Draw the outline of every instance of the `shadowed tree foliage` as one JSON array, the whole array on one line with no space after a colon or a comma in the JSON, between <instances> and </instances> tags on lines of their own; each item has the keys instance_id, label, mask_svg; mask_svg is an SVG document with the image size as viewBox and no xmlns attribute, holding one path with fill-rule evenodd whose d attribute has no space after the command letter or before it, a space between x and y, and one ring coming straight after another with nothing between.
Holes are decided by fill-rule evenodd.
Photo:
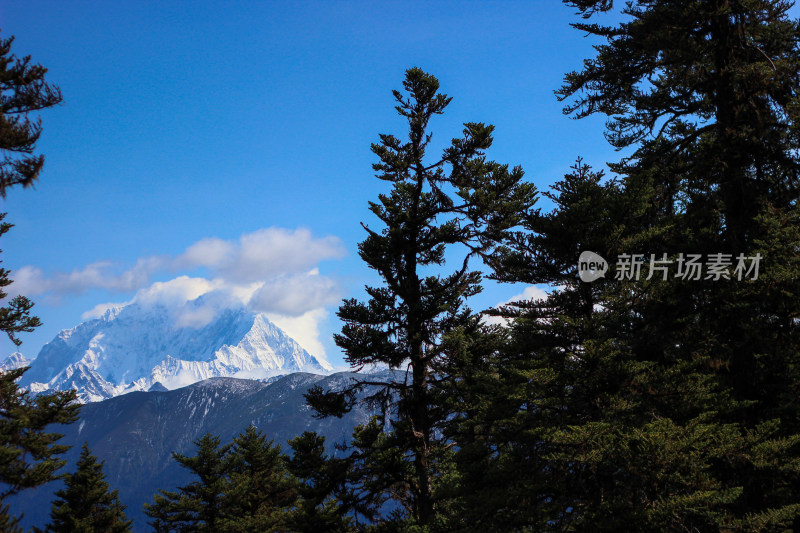
<instances>
[{"instance_id":1,"label":"shadowed tree foliage","mask_svg":"<svg viewBox=\"0 0 800 533\"><path fill-rule=\"evenodd\" d=\"M103 472L103 462L99 462L90 452L88 446L84 443L75 473L67 473L62 476L66 487L56 492L56 500L52 503L51 522L45 531L56 533L125 533L131 531L132 520L127 520L124 511L125 507L119 502L117 490L110 491Z\"/></svg>"},{"instance_id":2,"label":"shadowed tree foliage","mask_svg":"<svg viewBox=\"0 0 800 533\"><path fill-rule=\"evenodd\" d=\"M69 446L56 444L63 434L45 432L48 425L70 423L76 420L80 408L73 391L31 396L29 392L19 389L17 381L28 368L0 372L0 501L23 490L42 485L56 478L56 473L67 462L58 457L68 450ZM8 506L0 508L0 522L6 525L4 531L12 531L17 519L10 516Z\"/></svg>"},{"instance_id":3,"label":"shadowed tree foliage","mask_svg":"<svg viewBox=\"0 0 800 533\"><path fill-rule=\"evenodd\" d=\"M225 495L224 518L220 520L218 531L233 533L237 532L246 533L253 531L288 531L290 523L290 510L295 506L297 498L297 483L286 469L286 457L282 454L280 446L275 445L252 425L234 439L230 454L229 477L230 487Z\"/></svg>"},{"instance_id":4,"label":"shadowed tree foliage","mask_svg":"<svg viewBox=\"0 0 800 533\"><path fill-rule=\"evenodd\" d=\"M174 491L161 490L154 496L154 503L145 505L145 513L154 520L149 524L158 532L217 531L225 512L225 497L230 487L228 476L231 460L229 452L233 444L221 445L219 438L206 434L194 442L198 449L195 455L189 456L173 452L173 458L183 466L191 471L199 479Z\"/></svg>"},{"instance_id":5,"label":"shadowed tree foliage","mask_svg":"<svg viewBox=\"0 0 800 533\"><path fill-rule=\"evenodd\" d=\"M287 463L288 470L297 480L299 500L291 519L292 531L320 531L341 532L354 531L353 512L365 515L354 492L348 484L351 478L350 461L345 458L333 457L325 453L324 446L325 438L312 432L305 432L289 442L293 452Z\"/></svg>"},{"instance_id":6,"label":"shadowed tree foliage","mask_svg":"<svg viewBox=\"0 0 800 533\"><path fill-rule=\"evenodd\" d=\"M609 166L616 176L609 181L580 162L552 191L555 208L549 213L534 212L525 218L524 227L492 260L497 279L560 286L548 298L515 306L507 312L516 318L507 347L484 359L483 379L467 392L476 415L460 421L461 450L457 459L465 473L463 491L479 490L464 509L488 528L619 531L786 531L800 526L800 491L798 403L800 220L798 210L798 130L800 63L798 22L788 19L788 1L663 0L625 2L620 25L606 27L590 22L599 12L614 9L608 1L567 2L587 18L575 27L605 40L581 71L570 73L557 95L569 103L564 111L578 118L598 113L609 116L607 137L613 146L632 149L632 155ZM611 269L605 278L588 285L577 280L577 258L586 249L610 259ZM705 264L717 255L725 275L702 274L698 280L677 277L689 254L699 254ZM619 254L643 254L640 279L615 279L615 262ZM485 465L483 479L504 479L509 498L503 501L481 491L476 463ZM748 267L761 256L759 276L736 273L740 260ZM657 259L666 261L667 275L658 269Z\"/></svg>"},{"instance_id":7,"label":"shadowed tree foliage","mask_svg":"<svg viewBox=\"0 0 800 533\"><path fill-rule=\"evenodd\" d=\"M800 314L798 193L800 189L800 129L800 25L789 17L790 1L715 1L635 2L623 9L628 21L613 29L582 23L578 28L608 39L582 71L568 75L560 96L573 102L565 109L579 117L599 112L611 116L608 138L616 146L636 146L634 155L611 168L624 177L626 193L642 208L625 246L678 259L680 253L728 254L730 279L658 282L633 287L626 302L632 355L638 360L653 361L663 374L678 373L685 383L687 370L717 390L712 398L682 394L677 386L648 396L646 409L687 429L704 417L727 435L694 476L707 475L731 496L729 502L714 505L718 518L697 521L696 528L722 526L762 530L791 527L798 516L798 397L800 340L797 319ZM759 279L738 279L735 270L738 256L763 258ZM609 307L622 314L622 305Z\"/></svg>"},{"instance_id":8,"label":"shadowed tree foliage","mask_svg":"<svg viewBox=\"0 0 800 533\"><path fill-rule=\"evenodd\" d=\"M335 392L312 389L307 398L320 415L339 415L357 400L356 392L369 385L378 389L366 399L384 405L385 415L356 430L354 459L364 476L358 486L373 497L377 506L389 499L401 515L422 526L433 523L437 506L435 486L444 444L440 430L449 413L432 397L431 387L445 376L441 373L448 356L445 349L447 336L472 322L471 313L464 305L464 300L480 291L480 274L470 269L470 258L485 258L533 202L534 188L521 182L523 170L487 160L483 152L491 146L493 127L480 123L465 123L462 137L453 139L440 158L430 160L427 153L431 139L429 121L444 111L451 99L439 91L439 80L417 68L407 70L402 91L394 91L397 112L408 122L407 140L384 134L371 148L380 161L373 166L378 178L389 183L392 189L369 205L384 227L379 230L364 226L369 236L358 246L361 258L381 276L382 286L366 288L368 301L346 300L337 313L345 324L335 343L344 350L348 363L357 368L377 364L405 370L392 382L372 384L365 377L346 390ZM445 275L445 252L455 268Z\"/></svg>"},{"instance_id":9,"label":"shadowed tree foliage","mask_svg":"<svg viewBox=\"0 0 800 533\"><path fill-rule=\"evenodd\" d=\"M31 56L17 58L11 51L14 37L4 39L0 39L0 148L3 153L0 162L0 197L5 198L8 188L18 185L29 187L37 180L44 163L44 156L34 154L36 144L42 132L41 118L31 119L28 114L56 105L63 100L59 88L45 82L46 68L31 62Z\"/></svg>"},{"instance_id":10,"label":"shadowed tree foliage","mask_svg":"<svg viewBox=\"0 0 800 533\"><path fill-rule=\"evenodd\" d=\"M62 435L44 432L49 424L70 423L77 418L79 407L75 402L76 397L73 391L35 396L18 388L17 381L27 369L18 369L0 373L0 500L28 488L36 487L54 479L56 471L66 463L57 457L69 448L55 443ZM41 121L28 119L28 113L50 107L61 102L59 89L44 82L45 68L30 63L30 56L19 60L9 52L14 38L0 39L0 149L2 156L0 163L0 197L5 198L8 189L16 185L29 186L36 180L44 162L43 155L31 155L41 132ZM20 345L19 333L32 331L41 321L30 313L33 303L23 296L17 296L7 301L6 289L12 282L9 269L0 268L0 335L7 336L16 347ZM0 507L0 530L14 531L18 519L10 516L8 507ZM0 213L0 237L14 226L4 221L5 213Z\"/></svg>"},{"instance_id":11,"label":"shadowed tree foliage","mask_svg":"<svg viewBox=\"0 0 800 533\"><path fill-rule=\"evenodd\" d=\"M45 394L34 396L18 387L16 381L28 368L0 372L0 483L0 499L15 494L22 490L40 485L54 479L55 472L64 465L65 461L56 457L67 451L70 447L56 444L62 435L55 433L44 433L45 427L55 423L65 424L76 420L80 405L75 403L75 395L73 391L67 393Z\"/></svg>"},{"instance_id":12,"label":"shadowed tree foliage","mask_svg":"<svg viewBox=\"0 0 800 533\"><path fill-rule=\"evenodd\" d=\"M16 347L22 343L17 334L24 332L30 332L41 324L39 317L31 316L30 311L34 304L26 297L17 295L0 308L0 332L4 333ZM0 267L0 302L4 301L9 294L3 290L13 282L10 278L10 270ZM0 237L11 229L13 225L3 221L7 213L0 213Z\"/></svg>"},{"instance_id":13,"label":"shadowed tree foliage","mask_svg":"<svg viewBox=\"0 0 800 533\"><path fill-rule=\"evenodd\" d=\"M10 53L14 37L4 39L0 38L0 150L2 154L0 161L0 198L4 198L11 187L18 185L29 187L37 180L44 163L44 155L32 155L42 131L41 118L31 119L29 113L54 106L62 101L60 89L45 82L44 76L48 69L32 63L29 55L21 59ZM23 296L17 296L0 308L0 327L15 345L19 345L18 333L31 331L40 324L38 318L30 316L31 302ZM0 267L0 302L8 295L2 289L11 283L8 270ZM13 226L3 221L5 213L0 215L0 237Z\"/></svg>"},{"instance_id":14,"label":"shadowed tree foliage","mask_svg":"<svg viewBox=\"0 0 800 533\"><path fill-rule=\"evenodd\" d=\"M191 456L173 453L174 459L194 474L198 479L173 491L160 490L154 497L154 503L145 504L145 512L152 520L149 524L158 532L212 531L216 532L287 531L291 529L291 523L298 496L297 480L287 471L285 454L252 425L226 445L222 445L219 438L207 434L195 441L197 448L196 454Z\"/></svg>"}]
</instances>

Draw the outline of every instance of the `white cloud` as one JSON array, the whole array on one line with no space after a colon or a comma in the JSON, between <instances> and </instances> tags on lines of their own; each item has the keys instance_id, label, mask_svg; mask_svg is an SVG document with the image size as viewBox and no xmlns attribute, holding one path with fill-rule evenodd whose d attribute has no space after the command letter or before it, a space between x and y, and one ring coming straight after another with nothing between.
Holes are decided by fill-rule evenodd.
<instances>
[{"instance_id":1,"label":"white cloud","mask_svg":"<svg viewBox=\"0 0 800 533\"><path fill-rule=\"evenodd\" d=\"M14 271L12 276L13 282L6 290L10 298L19 294L34 296L50 290L47 287L48 283L41 269L31 266L25 266Z\"/></svg>"},{"instance_id":2,"label":"white cloud","mask_svg":"<svg viewBox=\"0 0 800 533\"><path fill-rule=\"evenodd\" d=\"M282 277L264 284L255 291L249 303L252 308L261 312L272 313L289 316L298 316L314 309L323 307L337 303L340 298L340 292L338 286L332 279L321 276L315 270L306 274Z\"/></svg>"},{"instance_id":3,"label":"white cloud","mask_svg":"<svg viewBox=\"0 0 800 533\"><path fill-rule=\"evenodd\" d=\"M177 327L185 327L198 329L211 323L218 315L217 311L213 306L206 305L193 308L185 308L173 318Z\"/></svg>"},{"instance_id":4,"label":"white cloud","mask_svg":"<svg viewBox=\"0 0 800 533\"><path fill-rule=\"evenodd\" d=\"M207 238L201 240L187 248L184 253L175 260L175 266L180 267L193 268L199 266L215 266L221 264L235 253L236 246L231 242L216 238Z\"/></svg>"},{"instance_id":5,"label":"white cloud","mask_svg":"<svg viewBox=\"0 0 800 533\"><path fill-rule=\"evenodd\" d=\"M94 262L71 272L58 272L48 276L41 269L34 266L25 266L14 271L12 278L16 281L10 288L14 295L21 294L32 296L48 293L58 296L83 293L91 289L103 289L114 292L130 292L148 286L156 274L190 272L200 268L207 268L212 278L220 279L229 284L242 285L305 272L324 260L342 258L345 252L340 240L334 236L314 237L308 229L265 228L242 236L235 242L214 238L203 239L189 246L183 253L176 256L152 256L139 258L133 267L120 272L120 266L110 261Z\"/></svg>"},{"instance_id":6,"label":"white cloud","mask_svg":"<svg viewBox=\"0 0 800 533\"><path fill-rule=\"evenodd\" d=\"M307 228L292 230L281 228L266 228L244 235L235 243L215 238L204 239L188 247L184 253L174 259L171 266L173 270L192 269L200 267L208 268L214 276L236 283L248 283L307 270L323 260L343 257L344 250L338 238L330 236L316 239Z\"/></svg>"},{"instance_id":7,"label":"white cloud","mask_svg":"<svg viewBox=\"0 0 800 533\"><path fill-rule=\"evenodd\" d=\"M69 294L80 294L90 289L97 288L117 292L130 292L146 285L154 274L164 269L169 260L159 256L139 258L133 267L119 274L115 264L110 261L104 261L94 262L71 272L59 272L47 277L41 269L33 266L25 266L15 271L12 276L14 280L13 289L13 295L22 294L29 296L34 296L45 293L52 293L56 296L61 296Z\"/></svg>"},{"instance_id":8,"label":"white cloud","mask_svg":"<svg viewBox=\"0 0 800 533\"><path fill-rule=\"evenodd\" d=\"M522 293L512 297L505 303L510 303L516 301L522 301L538 299L545 299L548 295L546 291L538 287L534 286L529 286L524 289Z\"/></svg>"},{"instance_id":9,"label":"white cloud","mask_svg":"<svg viewBox=\"0 0 800 533\"><path fill-rule=\"evenodd\" d=\"M218 316L222 309L244 305L245 301L240 297L222 279L209 280L202 278L191 278L187 276L182 276L166 282L157 282L146 288L138 291L132 302L144 306L162 305L169 310L176 327L183 327L200 328L210 323Z\"/></svg>"},{"instance_id":10,"label":"white cloud","mask_svg":"<svg viewBox=\"0 0 800 533\"><path fill-rule=\"evenodd\" d=\"M130 302L111 302L107 303L102 303L97 305L93 308L85 312L81 316L81 320L88 320L102 317L108 310L124 306Z\"/></svg>"},{"instance_id":11,"label":"white cloud","mask_svg":"<svg viewBox=\"0 0 800 533\"><path fill-rule=\"evenodd\" d=\"M138 291L133 301L143 305L154 305L159 304L168 307L176 307L210 292L215 289L220 288L223 284L220 279L211 281L203 278L193 278L186 276L180 276L167 282L156 282L148 287Z\"/></svg>"},{"instance_id":12,"label":"white cloud","mask_svg":"<svg viewBox=\"0 0 800 533\"><path fill-rule=\"evenodd\" d=\"M332 237L314 238L309 230L303 228L292 231L279 228L267 228L242 236L235 252L217 265L211 265L223 278L241 283L260 280L270 277L307 270L313 267L322 260L327 259L340 258L344 256L344 250L338 238Z\"/></svg>"}]
</instances>

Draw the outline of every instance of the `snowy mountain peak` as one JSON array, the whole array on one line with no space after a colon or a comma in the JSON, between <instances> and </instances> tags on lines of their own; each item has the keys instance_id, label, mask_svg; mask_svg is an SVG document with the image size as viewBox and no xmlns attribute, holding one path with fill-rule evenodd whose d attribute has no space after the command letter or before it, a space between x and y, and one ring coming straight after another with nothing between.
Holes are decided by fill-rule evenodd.
<instances>
[{"instance_id":1,"label":"snowy mountain peak","mask_svg":"<svg viewBox=\"0 0 800 533\"><path fill-rule=\"evenodd\" d=\"M14 370L28 365L32 362L26 358L19 352L14 352L7 357L0 365L0 370L5 371Z\"/></svg>"},{"instance_id":2,"label":"snowy mountain peak","mask_svg":"<svg viewBox=\"0 0 800 533\"><path fill-rule=\"evenodd\" d=\"M328 363L313 356L263 315L251 312L243 307L218 306L203 296L177 307L168 307L158 303L146 304L134 303L108 309L102 316L61 332L42 349L20 383L34 391L76 389L82 401L97 401L136 390L148 390L156 384L171 390L213 377L263 378L300 371L326 374L332 370Z\"/></svg>"}]
</instances>

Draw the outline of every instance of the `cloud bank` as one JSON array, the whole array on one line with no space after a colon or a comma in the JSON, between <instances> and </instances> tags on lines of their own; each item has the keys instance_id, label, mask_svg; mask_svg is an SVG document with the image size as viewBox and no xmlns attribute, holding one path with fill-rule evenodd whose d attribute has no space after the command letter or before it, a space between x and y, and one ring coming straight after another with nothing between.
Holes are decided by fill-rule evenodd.
<instances>
[{"instance_id":1,"label":"cloud bank","mask_svg":"<svg viewBox=\"0 0 800 533\"><path fill-rule=\"evenodd\" d=\"M338 238L331 236L315 238L308 229L265 228L242 236L238 241L228 241L216 238L203 239L189 246L182 254L175 256L162 255L139 258L133 267L120 272L119 265L109 261L94 262L68 273L59 272L48 275L36 266L25 266L13 272L14 286L16 293L32 296L48 293L58 296L80 294L92 289L103 289L115 292L130 292L147 286L156 274L190 272L200 268L206 268L211 278L221 279L233 284L242 284L262 281L284 276L289 276L312 269L322 260L342 258L345 254L344 247Z\"/></svg>"}]
</instances>

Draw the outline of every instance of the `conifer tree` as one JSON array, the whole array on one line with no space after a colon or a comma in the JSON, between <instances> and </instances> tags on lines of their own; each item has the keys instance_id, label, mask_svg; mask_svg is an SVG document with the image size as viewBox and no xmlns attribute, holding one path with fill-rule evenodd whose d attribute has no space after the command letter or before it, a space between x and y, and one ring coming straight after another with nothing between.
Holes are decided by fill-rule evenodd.
<instances>
[{"instance_id":1,"label":"conifer tree","mask_svg":"<svg viewBox=\"0 0 800 533\"><path fill-rule=\"evenodd\" d=\"M616 531L624 528L642 531L786 530L798 527L798 382L799 231L797 125L800 63L798 23L788 18L789 3L778 1L631 1L623 7L623 22L613 28L582 22L578 29L607 39L580 72L570 73L558 97L571 101L565 111L580 117L602 112L610 117L608 137L615 147L634 147L633 155L610 167L620 178L605 184L580 168L555 188L556 208L551 214L530 216L510 247L494 258L498 279L562 285L548 299L519 306L510 344L495 363L494 397L484 392L479 421L461 426L465 435L475 425L481 430L461 461L486 457L493 476L507 474L509 486L522 488L512 501L482 509L519 524L543 529ZM680 254L729 254L728 278L677 279ZM646 263L638 280L614 279L614 260L623 252L673 261L666 280ZM613 262L608 276L590 285L577 280L576 264L580 251L596 251ZM734 269L737 256L764 258L758 279L737 279ZM611 1L568 1L587 18L613 7Z\"/></svg>"},{"instance_id":2,"label":"conifer tree","mask_svg":"<svg viewBox=\"0 0 800 533\"><path fill-rule=\"evenodd\" d=\"M17 334L24 332L30 332L41 324L39 318L31 315L32 302L24 296L17 295L0 308L0 333L5 334L16 347L22 343ZM14 282L10 277L10 270L0 267L0 302L4 301L8 295L3 289ZM0 238L14 226L4 221L6 213L0 213Z\"/></svg>"},{"instance_id":3,"label":"conifer tree","mask_svg":"<svg viewBox=\"0 0 800 533\"><path fill-rule=\"evenodd\" d=\"M56 533L123 533L131 531L132 521L127 519L124 512L125 506L120 503L117 490L110 491L103 472L103 462L99 462L90 452L88 445L84 444L77 465L77 470L73 473L63 474L65 488L56 492L57 499L53 502L51 514L51 523L47 526L46 531Z\"/></svg>"},{"instance_id":4,"label":"conifer tree","mask_svg":"<svg viewBox=\"0 0 800 533\"><path fill-rule=\"evenodd\" d=\"M22 490L38 486L54 479L55 472L66 463L57 456L68 450L68 446L55 444L63 435L55 433L45 433L47 426L53 424L66 424L76 420L79 409L74 392L45 394L32 397L29 392L19 389L16 382L28 368L0 372L0 481L2 485L0 492L0 499L16 494Z\"/></svg>"},{"instance_id":5,"label":"conifer tree","mask_svg":"<svg viewBox=\"0 0 800 533\"><path fill-rule=\"evenodd\" d=\"M448 433L458 446L456 460L460 478L456 491L460 501L459 515L465 526L492 530L512 530L526 527L545 529L561 527L564 510L580 504L578 473L570 470L573 465L553 455L563 451L555 440L566 427L587 421L601 409L601 402L613 403L614 384L636 372L602 343L606 315L598 316L594 306L603 301L604 279L590 285L581 282L575 274L576 260L582 248L605 254L622 220L618 185L613 181L602 183L603 176L578 160L571 172L544 194L556 207L546 214L539 209L528 214L524 224L528 231L518 233L509 241L514 244L492 259L500 279L530 283L546 283L561 287L543 300L521 302L500 311L503 316L516 319L511 328L500 328L492 332L478 330L462 338L462 358L452 372L456 378L443 390L453 403L463 406L448 428Z\"/></svg>"},{"instance_id":6,"label":"conifer tree","mask_svg":"<svg viewBox=\"0 0 800 533\"><path fill-rule=\"evenodd\" d=\"M59 88L45 81L46 68L31 62L31 56L18 58L10 52L15 37L10 37L5 39L0 38L0 148L3 152L0 162L0 198L5 198L8 189L19 184L28 188L37 180L44 163L44 155L34 155L35 145L41 135L42 129L41 119L30 120L29 113L57 105L63 100Z\"/></svg>"},{"instance_id":7,"label":"conifer tree","mask_svg":"<svg viewBox=\"0 0 800 533\"><path fill-rule=\"evenodd\" d=\"M297 500L297 489L295 481L286 469L286 459L279 446L275 445L252 425L234 439L230 452L229 475L230 487L224 497L223 511L224 517L219 520L218 530L226 532L277 531L289 530L290 512Z\"/></svg>"},{"instance_id":8,"label":"conifer tree","mask_svg":"<svg viewBox=\"0 0 800 533\"><path fill-rule=\"evenodd\" d=\"M187 456L174 451L173 458L195 475L199 479L172 491L160 490L154 497L154 503L145 504L145 513L154 520L149 524L158 532L217 531L225 515L225 497L231 489L229 476L231 461L229 453L233 443L222 445L219 437L206 434L195 441L198 450L194 456Z\"/></svg>"},{"instance_id":9,"label":"conifer tree","mask_svg":"<svg viewBox=\"0 0 800 533\"><path fill-rule=\"evenodd\" d=\"M68 450L68 446L56 444L62 434L46 432L47 426L58 423L65 424L76 420L79 409L74 391L33 396L28 392L19 388L17 382L28 368L0 372L0 501L25 489L41 485L54 479L56 473L66 462L58 457ZM30 331L39 324L38 318L28 315L32 304L23 297L19 296L0 309L0 334L7 335L17 346L21 342L17 335L21 332ZM1 289L11 283L8 270L0 268L0 300L7 294ZM15 522L8 514L7 505L0 508L0 520L7 520L10 525ZM4 214L0 214L0 236L12 226L2 222Z\"/></svg>"},{"instance_id":10,"label":"conifer tree","mask_svg":"<svg viewBox=\"0 0 800 533\"><path fill-rule=\"evenodd\" d=\"M751 283L722 279L709 283L672 285L668 298L644 299L640 311L649 316L657 305L666 316L706 322L681 343L713 342L722 375L742 408L730 414L735 420L749 423L776 417L794 421L797 408L785 403L796 382L791 353L795 347L797 304L796 256L797 206L800 178L797 93L800 86L800 30L797 22L788 18L789 1L726 1L666 3L640 3L624 10L632 20L616 29L582 24L579 28L607 38L609 42L582 72L570 74L559 95L567 99L586 89L567 109L580 117L599 111L612 116L609 138L618 146L639 145L633 156L612 168L625 176L627 190L650 190L650 208L640 220L646 230L635 237L647 247L654 242L673 255L686 248L705 254L721 252L732 255L764 256L760 278ZM682 331L668 328L672 320L647 331L664 351ZM582 10L603 7L594 2L578 3ZM644 83L657 78L657 84Z\"/></svg>"},{"instance_id":11,"label":"conifer tree","mask_svg":"<svg viewBox=\"0 0 800 533\"><path fill-rule=\"evenodd\" d=\"M615 29L580 23L579 29L607 38L607 43L581 72L569 74L559 96L572 102L566 110L582 117L597 111L611 116L609 138L615 146L637 146L634 156L611 168L624 176L627 195L647 198L638 232L631 232L628 245L676 258L681 253L730 254L729 279L704 279L698 284L675 280L645 284L626 303L632 356L657 364L663 375L681 374L684 387L663 377L646 403L647 409L685 428L704 418L728 436L698 472L717 482L730 500L706 504L722 516L700 521L756 530L791 527L797 516L796 458L800 452L799 403L797 399L800 305L798 271L800 166L798 129L800 81L800 25L789 17L790 2L770 0L748 1L717 1L637 2L622 9L630 19ZM764 258L759 278L739 280L733 270L739 256ZM577 3L586 14L601 3ZM705 398L700 383L716 392ZM689 382L696 390L684 390Z\"/></svg>"},{"instance_id":12,"label":"conifer tree","mask_svg":"<svg viewBox=\"0 0 800 533\"><path fill-rule=\"evenodd\" d=\"M287 468L287 459L280 449L254 427L250 426L230 443L222 445L220 439L207 434L195 441L197 452L192 457L173 452L174 459L199 478L175 491L160 490L153 503L145 504L145 513L153 520L149 523L156 531L165 532L200 531L230 532L269 531L289 531L293 522L298 495L298 482Z\"/></svg>"},{"instance_id":13,"label":"conifer tree","mask_svg":"<svg viewBox=\"0 0 800 533\"><path fill-rule=\"evenodd\" d=\"M55 472L66 463L57 457L69 448L55 443L63 435L45 432L47 426L57 423L70 423L76 419L79 407L75 402L76 397L73 391L33 396L17 387L17 381L27 369L0 372L0 500L27 488L35 487L54 479ZM62 100L58 88L44 82L45 67L31 64L29 56L18 60L10 51L13 38L0 39L0 149L2 156L0 163L0 197L5 198L8 189L16 185L29 186L37 179L44 162L44 155L31 155L41 132L41 121L28 119L28 113L56 105ZM16 347L21 344L19 333L29 332L40 325L40 320L31 314L32 302L20 294L6 302L7 292L3 289L12 283L9 270L0 267L0 335L7 336ZM16 528L17 519L10 516L8 506L4 505L0 507L0 526L5 532ZM0 237L14 226L4 221L5 213L0 213Z\"/></svg>"},{"instance_id":14,"label":"conifer tree","mask_svg":"<svg viewBox=\"0 0 800 533\"><path fill-rule=\"evenodd\" d=\"M367 287L368 301L345 300L337 315L346 323L336 341L354 368L377 363L404 371L389 384L372 384L362 379L346 390L333 393L312 388L307 398L320 415L340 415L357 399L356 392L369 385L379 388L370 398L385 405L386 415L355 431L356 470L366 473L359 488L375 496L376 505L388 497L415 523L425 527L433 523L437 506L434 486L444 444L439 431L448 414L432 399L431 385L441 378L442 362L447 360L444 338L470 322L471 312L464 305L464 300L480 291L480 274L470 269L470 259L486 257L532 201L533 187L521 182L522 170L486 160L483 152L491 146L493 127L480 123L465 123L462 138L453 139L440 158L428 161L427 152L431 138L428 126L432 117L443 113L451 99L439 92L439 80L417 68L408 69L403 84L405 94L395 90L396 110L408 123L408 139L403 141L391 135L382 135L372 149L379 159L373 166L378 178L391 184L390 193L379 195L379 202L370 202L370 210L385 226L379 230L364 226L369 236L359 246L360 257L382 277L383 287ZM446 249L464 251L452 271L443 275Z\"/></svg>"},{"instance_id":15,"label":"conifer tree","mask_svg":"<svg viewBox=\"0 0 800 533\"><path fill-rule=\"evenodd\" d=\"M15 185L30 187L38 178L44 163L44 155L32 155L42 131L41 118L33 120L29 117L30 113L57 105L63 100L58 87L47 83L44 79L47 69L38 64L32 64L30 55L19 59L10 52L14 37L0 39L0 149L2 156L0 163L0 198L5 198L8 190ZM0 331L4 332L15 345L19 345L18 333L31 331L41 323L38 318L30 316L31 302L23 296L17 296L0 308ZM2 289L11 283L8 270L0 267L0 302L8 295ZM0 213L0 237L13 226L3 221L6 213Z\"/></svg>"},{"instance_id":16,"label":"conifer tree","mask_svg":"<svg viewBox=\"0 0 800 533\"><path fill-rule=\"evenodd\" d=\"M288 470L297 481L299 499L291 522L293 531L323 531L335 533L356 530L350 515L364 514L356 496L348 483L351 477L350 462L347 458L332 457L325 453L324 444L325 438L312 432L306 432L288 442L293 451L287 462Z\"/></svg>"}]
</instances>

